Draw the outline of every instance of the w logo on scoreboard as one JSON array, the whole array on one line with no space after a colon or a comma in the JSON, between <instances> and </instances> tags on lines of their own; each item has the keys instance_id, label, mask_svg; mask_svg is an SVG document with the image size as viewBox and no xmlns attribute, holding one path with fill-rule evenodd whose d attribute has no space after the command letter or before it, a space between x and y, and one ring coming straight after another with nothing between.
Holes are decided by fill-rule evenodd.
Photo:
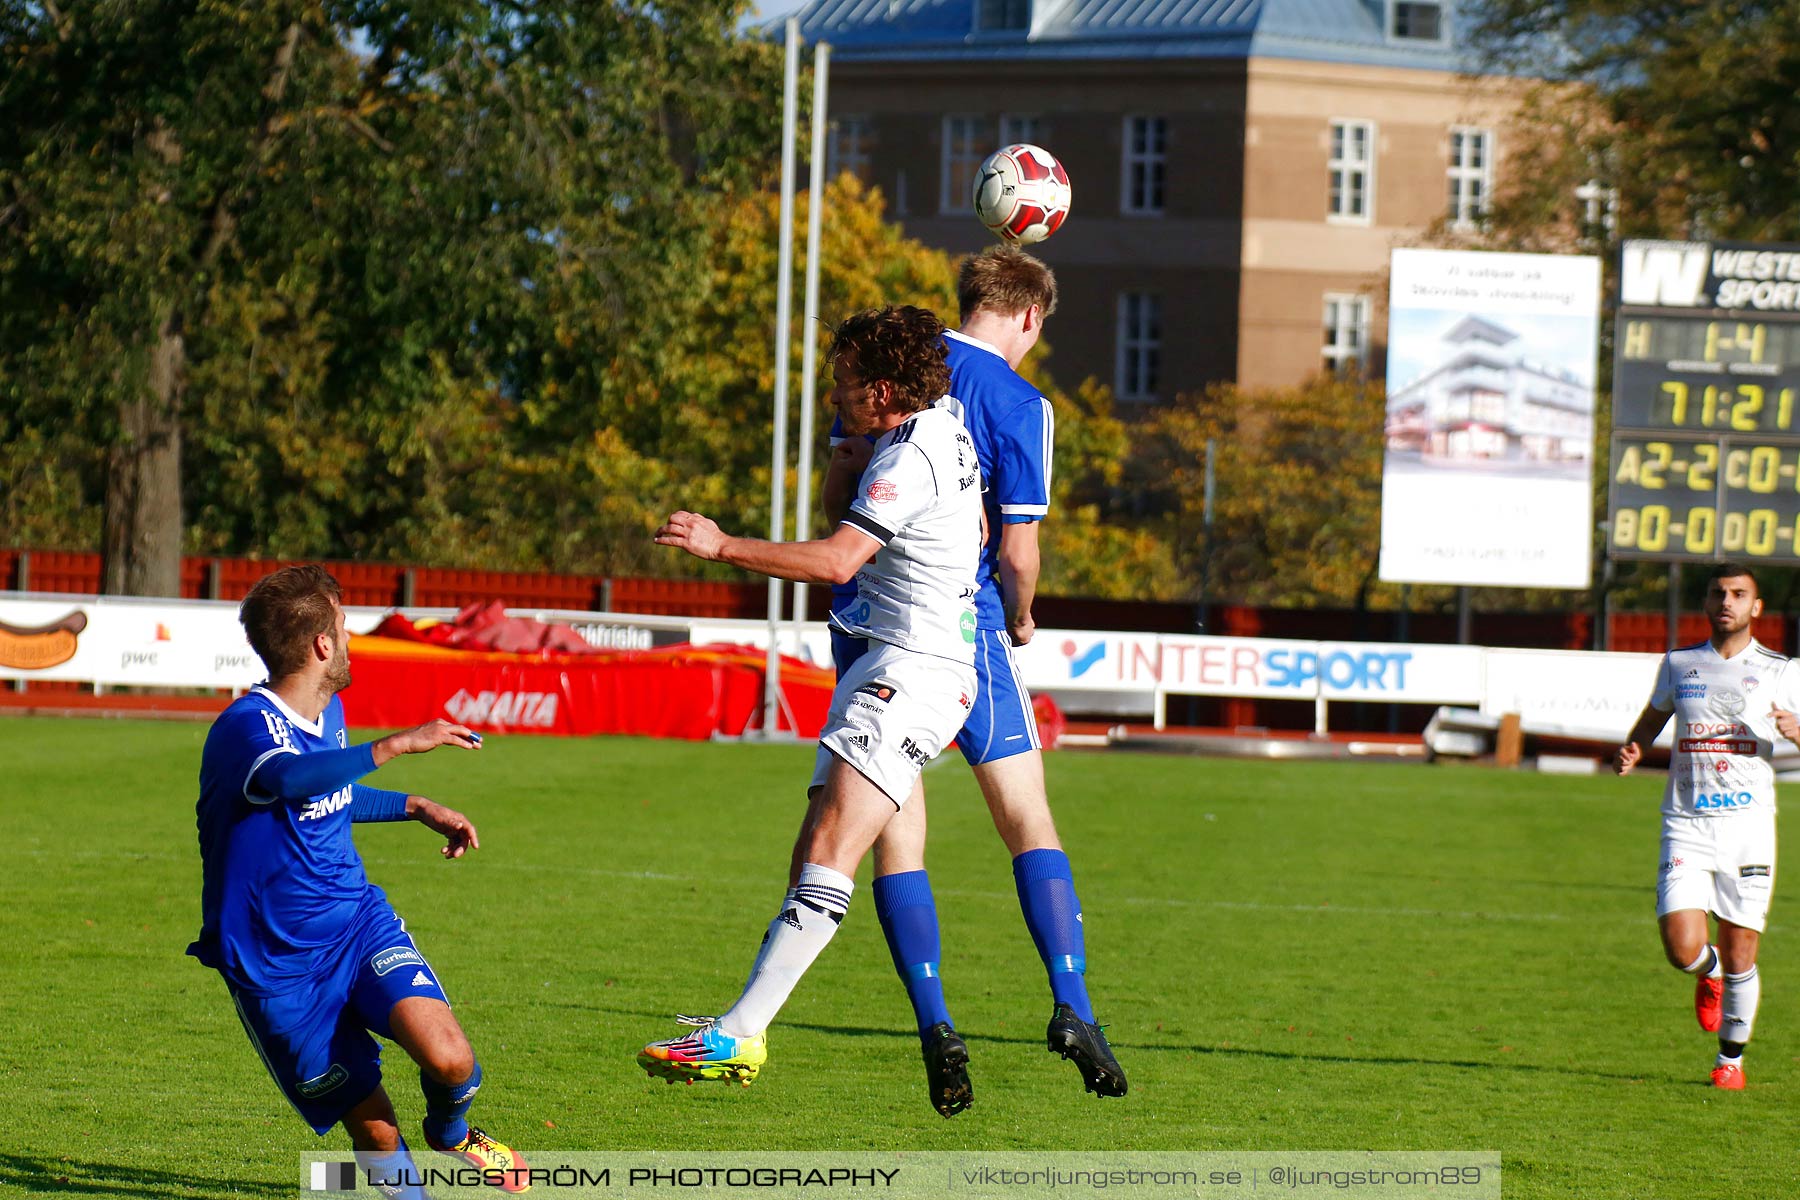
<instances>
[{"instance_id":1,"label":"w logo on scoreboard","mask_svg":"<svg viewBox=\"0 0 1800 1200\"><path fill-rule=\"evenodd\" d=\"M1620 292L1622 303L1632 305L1699 307L1710 303L1705 290L1711 256L1711 244L1697 243L1632 240L1626 242L1622 250Z\"/></svg>"}]
</instances>

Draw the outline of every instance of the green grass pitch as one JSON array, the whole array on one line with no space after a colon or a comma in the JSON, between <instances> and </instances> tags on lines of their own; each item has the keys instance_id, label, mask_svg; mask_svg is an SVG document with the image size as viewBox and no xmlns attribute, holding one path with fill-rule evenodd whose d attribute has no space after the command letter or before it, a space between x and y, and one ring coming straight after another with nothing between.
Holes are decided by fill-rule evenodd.
<instances>
[{"instance_id":1,"label":"green grass pitch","mask_svg":"<svg viewBox=\"0 0 1800 1200\"><path fill-rule=\"evenodd\" d=\"M1073 1067L1043 1050L1048 991L1014 899L1007 858L960 758L927 774L948 1000L971 1048L976 1107L947 1122L928 1108L911 1020L862 879L845 926L770 1032L771 1060L755 1087L672 1087L645 1078L632 1060L639 1044L674 1032L674 1011L716 1012L733 998L781 890L811 748L491 737L479 754L445 749L388 766L373 782L428 793L476 819L484 849L451 864L417 825L361 827L362 854L445 981L488 1073L476 1119L525 1149L1131 1149L1166 1150L1499 1149L1507 1197L1796 1196L1800 1184L1800 940L1779 898L1764 953L1765 1001L1747 1063L1749 1091L1722 1095L1705 1087L1713 1043L1693 1025L1688 982L1661 962L1652 917L1659 779L1560 779L1477 769L1262 763L1069 751L1046 756L1053 801L1085 908L1090 988L1132 1085L1124 1101L1087 1096ZM0 1195L291 1196L297 1154L348 1145L341 1132L315 1140L269 1083L215 976L181 954L197 927L199 872L193 816L203 724L0 719L0 905L8 936L0 992ZM413 1070L390 1048L390 1090L411 1130L421 1109Z\"/></svg>"}]
</instances>

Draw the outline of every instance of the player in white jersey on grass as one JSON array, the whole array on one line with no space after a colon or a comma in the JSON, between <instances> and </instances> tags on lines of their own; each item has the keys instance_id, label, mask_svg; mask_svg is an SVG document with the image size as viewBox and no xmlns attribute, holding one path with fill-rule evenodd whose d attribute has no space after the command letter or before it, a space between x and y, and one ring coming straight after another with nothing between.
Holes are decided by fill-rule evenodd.
<instances>
[{"instance_id":1,"label":"player in white jersey on grass","mask_svg":"<svg viewBox=\"0 0 1800 1200\"><path fill-rule=\"evenodd\" d=\"M1048 1049L1076 1063L1087 1088L1098 1096L1125 1096L1127 1079L1096 1019L1086 987L1087 958L1082 908L1050 808L1033 706L1013 653L1036 633L1032 610L1039 573L1038 524L1049 512L1054 415L1048 398L1016 371L1057 306L1057 283L1048 265L1014 247L996 246L963 260L957 284L961 329L946 334L952 391L981 462L986 529L975 604L977 631L977 688L968 721L957 737L1011 859L1021 911L1045 969L1054 1007L1046 1031ZM923 788L919 789L874 845L874 898L891 954L914 1010L933 1107L946 1118L972 1105L967 1046L954 1029L939 971L942 952L934 897L925 864L927 817ZM822 495L827 518L841 517L867 460L868 442L833 431L833 452ZM856 643L834 636L833 653L840 674L848 670L859 652ZM834 612L851 600L834 594Z\"/></svg>"},{"instance_id":2,"label":"player in white jersey on grass","mask_svg":"<svg viewBox=\"0 0 1800 1200\"><path fill-rule=\"evenodd\" d=\"M981 535L980 478L974 444L952 409L934 406L949 384L941 321L922 308L894 306L853 315L837 329L832 348L835 386L831 398L848 433L879 435L856 497L836 531L822 539L788 544L730 537L704 516L677 511L658 532L656 542L775 577L812 583L859 582L856 602L832 618L837 631L868 643L866 650L837 684L821 738L822 792L803 822L794 853L801 864L765 936L740 999L718 1018L680 1017L694 1032L645 1046L637 1060L652 1075L670 1080L725 1079L750 1084L767 1058L765 1030L842 921L852 894L854 873L874 841L912 794L920 770L953 740L968 714L975 685L975 582Z\"/></svg>"},{"instance_id":3,"label":"player in white jersey on grass","mask_svg":"<svg viewBox=\"0 0 1800 1200\"><path fill-rule=\"evenodd\" d=\"M1670 651L1661 663L1652 696L1613 761L1618 775L1629 774L1672 716L1678 718L1663 807L1657 911L1664 952L1672 965L1696 978L1695 1012L1702 1029L1718 1034L1719 1050L1710 1077L1714 1087L1736 1090L1746 1086L1741 1057L1751 1035L1760 995L1757 953L1772 891L1775 866L1775 776L1772 760L1777 738L1800 743L1800 666L1756 643L1749 629L1763 607L1750 569L1729 561L1713 568L1703 608L1713 630L1708 641ZM1717 944L1708 941L1708 910L1717 918Z\"/></svg>"}]
</instances>

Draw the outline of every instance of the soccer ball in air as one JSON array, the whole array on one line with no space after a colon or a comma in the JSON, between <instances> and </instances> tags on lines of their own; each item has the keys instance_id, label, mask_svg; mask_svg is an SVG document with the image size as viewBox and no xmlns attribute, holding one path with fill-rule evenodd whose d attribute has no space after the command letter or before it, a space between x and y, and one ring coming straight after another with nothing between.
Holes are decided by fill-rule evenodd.
<instances>
[{"instance_id":1,"label":"soccer ball in air","mask_svg":"<svg viewBox=\"0 0 1800 1200\"><path fill-rule=\"evenodd\" d=\"M1037 146L1023 143L1006 146L988 157L977 170L973 200L975 214L987 228L1009 244L1028 244L1042 241L1057 231L1067 216L1072 198L1069 180L1064 168L1053 155Z\"/></svg>"}]
</instances>

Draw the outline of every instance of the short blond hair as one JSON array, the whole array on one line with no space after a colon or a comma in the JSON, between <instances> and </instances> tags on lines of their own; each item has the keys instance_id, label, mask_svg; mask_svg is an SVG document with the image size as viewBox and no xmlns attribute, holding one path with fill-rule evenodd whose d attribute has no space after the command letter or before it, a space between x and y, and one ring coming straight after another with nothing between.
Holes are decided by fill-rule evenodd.
<instances>
[{"instance_id":1,"label":"short blond hair","mask_svg":"<svg viewBox=\"0 0 1800 1200\"><path fill-rule=\"evenodd\" d=\"M978 312L987 311L1006 317L1021 313L1033 305L1038 306L1042 317L1047 318L1054 312L1057 302L1057 285L1053 271L1042 261L1013 246L996 245L965 259L959 271L957 291L961 323L965 323Z\"/></svg>"}]
</instances>

